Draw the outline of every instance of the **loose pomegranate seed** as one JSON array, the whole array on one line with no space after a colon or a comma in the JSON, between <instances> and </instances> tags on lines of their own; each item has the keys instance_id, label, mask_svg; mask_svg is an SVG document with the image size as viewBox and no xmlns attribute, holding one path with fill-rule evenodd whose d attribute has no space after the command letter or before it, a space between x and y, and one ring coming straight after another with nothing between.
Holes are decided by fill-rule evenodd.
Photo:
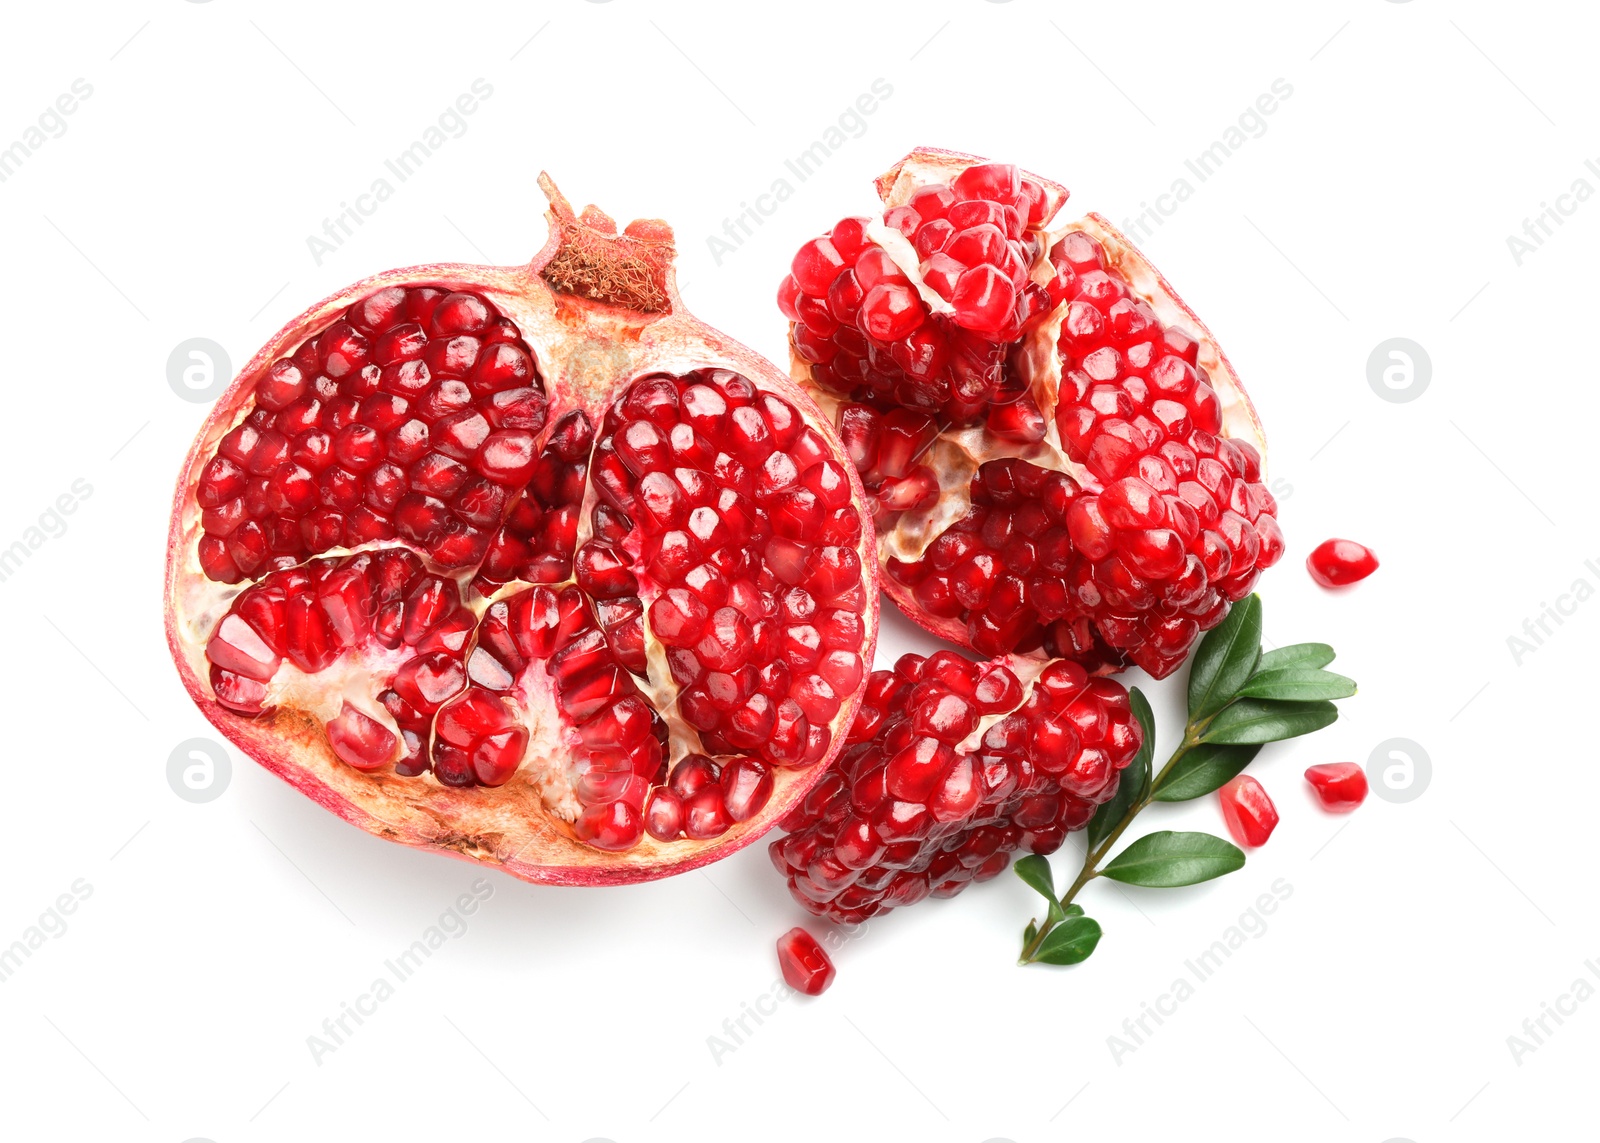
<instances>
[{"instance_id":1,"label":"loose pomegranate seed","mask_svg":"<svg viewBox=\"0 0 1600 1143\"><path fill-rule=\"evenodd\" d=\"M873 672L846 747L833 770L781 824L790 835L771 844L771 855L803 908L834 921L857 921L931 895L952 896L971 882L999 875L1016 849L1049 854L1061 845L1068 831L1086 825L1098 804L1114 795L1119 773L1137 752L1142 737L1122 686L1105 679L1090 680L1079 665L1058 660L1043 668L1025 699L1022 684L1005 662L975 663L949 651L928 657L902 656L894 670ZM976 745L966 744L985 718L992 720Z\"/></svg>"},{"instance_id":2,"label":"loose pomegranate seed","mask_svg":"<svg viewBox=\"0 0 1600 1143\"><path fill-rule=\"evenodd\" d=\"M199 557L210 578L231 583L294 565L325 550L400 538L424 550L444 568L466 567L483 560L506 508L536 466L534 443L547 417L544 386L531 352L522 338L497 339L498 313L481 296L426 287L389 287L349 306L343 317L268 368L245 419L224 436L202 474L195 494L204 512Z\"/></svg>"},{"instance_id":3,"label":"loose pomegranate seed","mask_svg":"<svg viewBox=\"0 0 1600 1143\"><path fill-rule=\"evenodd\" d=\"M1305 777L1312 787L1323 807L1333 812L1347 812L1360 806L1368 794L1368 781L1364 770L1356 763L1334 763L1310 767L1305 772Z\"/></svg>"},{"instance_id":4,"label":"loose pomegranate seed","mask_svg":"<svg viewBox=\"0 0 1600 1143\"><path fill-rule=\"evenodd\" d=\"M1315 582L1326 588L1342 587L1358 582L1372 574L1379 565L1377 557L1371 550L1356 542L1342 539L1330 539L1321 544L1308 556L1306 568Z\"/></svg>"},{"instance_id":5,"label":"loose pomegranate seed","mask_svg":"<svg viewBox=\"0 0 1600 1143\"><path fill-rule=\"evenodd\" d=\"M819 995L829 987L835 978L836 970L826 953L812 935L803 928L795 927L777 941L778 958L784 979L790 987L807 995Z\"/></svg>"},{"instance_id":6,"label":"loose pomegranate seed","mask_svg":"<svg viewBox=\"0 0 1600 1143\"><path fill-rule=\"evenodd\" d=\"M1270 798L1256 779L1247 775L1240 775L1223 785L1219 791L1221 808L1230 833L1241 846L1258 847L1266 843L1279 821L1278 813Z\"/></svg>"}]
</instances>

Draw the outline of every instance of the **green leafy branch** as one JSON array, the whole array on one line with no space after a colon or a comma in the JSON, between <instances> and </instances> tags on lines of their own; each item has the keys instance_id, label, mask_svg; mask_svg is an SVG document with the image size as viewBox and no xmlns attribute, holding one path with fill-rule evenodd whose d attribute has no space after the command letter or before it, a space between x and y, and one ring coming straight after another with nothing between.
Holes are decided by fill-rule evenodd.
<instances>
[{"instance_id":1,"label":"green leafy branch","mask_svg":"<svg viewBox=\"0 0 1600 1143\"><path fill-rule=\"evenodd\" d=\"M1255 594L1234 606L1222 623L1204 636L1191 662L1187 694L1188 718L1182 740L1159 772L1151 773L1156 733L1150 705L1138 688L1130 689L1130 703L1143 731L1143 746L1121 774L1116 796L1100 806L1086 829L1086 853L1080 873L1058 898L1049 862L1033 854L1015 863L1016 874L1048 901L1045 919L1028 922L1018 963L1076 964L1092 954L1102 934L1100 926L1075 901L1082 889L1097 877L1145 887L1175 887L1199 883L1235 871L1245 864L1245 854L1230 842L1209 833L1162 831L1140 837L1107 861L1107 857L1138 814L1154 802L1182 802L1213 792L1243 771L1265 744L1308 734L1334 723L1339 715L1333 701L1355 695L1355 682L1325 669L1336 655L1327 644L1305 643L1262 652L1262 606Z\"/></svg>"}]
</instances>

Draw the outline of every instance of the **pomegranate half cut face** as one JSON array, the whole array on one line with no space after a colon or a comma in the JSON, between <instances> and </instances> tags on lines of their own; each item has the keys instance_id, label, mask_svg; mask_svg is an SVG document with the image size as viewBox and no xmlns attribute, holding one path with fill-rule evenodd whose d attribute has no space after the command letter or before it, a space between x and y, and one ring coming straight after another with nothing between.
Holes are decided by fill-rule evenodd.
<instances>
[{"instance_id":1,"label":"pomegranate half cut face","mask_svg":"<svg viewBox=\"0 0 1600 1143\"><path fill-rule=\"evenodd\" d=\"M663 222L637 221L622 231L592 206L578 217L546 178L551 239L527 267L425 266L379 274L311 307L261 349L211 411L186 459L173 509L166 583L167 637L182 679L201 710L239 748L341 817L379 836L481 862L533 881L602 884L658 877L709 862L751 841L797 804L838 751L860 701L877 636L877 556L861 485L830 424L788 376L686 312L672 282L672 232Z\"/></svg>"}]
</instances>

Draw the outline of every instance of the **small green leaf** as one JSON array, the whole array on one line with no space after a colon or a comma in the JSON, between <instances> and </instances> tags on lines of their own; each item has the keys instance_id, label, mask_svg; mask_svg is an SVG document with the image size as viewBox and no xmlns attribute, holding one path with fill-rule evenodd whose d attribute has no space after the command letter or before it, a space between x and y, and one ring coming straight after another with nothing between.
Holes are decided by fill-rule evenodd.
<instances>
[{"instance_id":1,"label":"small green leaf","mask_svg":"<svg viewBox=\"0 0 1600 1143\"><path fill-rule=\"evenodd\" d=\"M1309 669L1324 668L1335 659L1335 651L1330 645L1318 643L1300 643L1262 652L1257 669L1258 673L1273 670L1297 668Z\"/></svg>"},{"instance_id":2,"label":"small green leaf","mask_svg":"<svg viewBox=\"0 0 1600 1143\"><path fill-rule=\"evenodd\" d=\"M1026 951L1037 935L1038 927L1035 921L1031 920L1025 928L1022 944L1023 946L1023 955L1026 956Z\"/></svg>"},{"instance_id":3,"label":"small green leaf","mask_svg":"<svg viewBox=\"0 0 1600 1143\"><path fill-rule=\"evenodd\" d=\"M1240 773L1259 752L1260 745L1237 746L1203 743L1188 750L1168 772L1164 781L1154 792L1153 801L1178 802L1194 799L1214 791Z\"/></svg>"},{"instance_id":4,"label":"small green leaf","mask_svg":"<svg viewBox=\"0 0 1600 1143\"><path fill-rule=\"evenodd\" d=\"M1052 903L1056 902L1054 887L1053 874L1047 860L1042 856L1034 854L1022 858L1015 863L1014 871L1022 880Z\"/></svg>"},{"instance_id":5,"label":"small green leaf","mask_svg":"<svg viewBox=\"0 0 1600 1143\"><path fill-rule=\"evenodd\" d=\"M1138 688L1131 688L1129 695L1132 710L1143 731L1143 741L1141 747L1129 764L1120 773L1118 787L1112 798L1098 807L1087 829L1086 844L1092 850L1099 846L1123 820L1130 808L1145 797L1149 791L1155 737L1154 718L1148 702Z\"/></svg>"},{"instance_id":6,"label":"small green leaf","mask_svg":"<svg viewBox=\"0 0 1600 1143\"><path fill-rule=\"evenodd\" d=\"M1218 714L1207 729L1202 741L1223 744L1258 744L1288 739L1313 732L1333 723L1338 717L1337 707L1326 701L1302 702L1281 702L1258 699L1241 699Z\"/></svg>"},{"instance_id":7,"label":"small green leaf","mask_svg":"<svg viewBox=\"0 0 1600 1143\"><path fill-rule=\"evenodd\" d=\"M1262 612L1259 596L1252 594L1234 605L1222 622L1203 637L1191 663L1188 691L1189 719L1193 722L1213 714L1228 703L1254 671L1260 655Z\"/></svg>"},{"instance_id":8,"label":"small green leaf","mask_svg":"<svg viewBox=\"0 0 1600 1143\"><path fill-rule=\"evenodd\" d=\"M1102 871L1102 875L1123 883L1152 887L1177 887L1205 881L1239 869L1246 863L1243 852L1227 841L1206 833L1162 831L1140 838L1111 861Z\"/></svg>"},{"instance_id":9,"label":"small green leaf","mask_svg":"<svg viewBox=\"0 0 1600 1143\"><path fill-rule=\"evenodd\" d=\"M1092 954L1102 935L1102 930L1097 922L1085 916L1074 916L1051 930L1044 939L1034 958L1038 962L1057 965L1069 965L1078 963L1086 959Z\"/></svg>"},{"instance_id":10,"label":"small green leaf","mask_svg":"<svg viewBox=\"0 0 1600 1143\"><path fill-rule=\"evenodd\" d=\"M1071 903L1065 907L1066 914L1070 916L1082 916L1084 913L1082 906L1075 903Z\"/></svg>"},{"instance_id":11,"label":"small green leaf","mask_svg":"<svg viewBox=\"0 0 1600 1143\"><path fill-rule=\"evenodd\" d=\"M1320 669L1286 668L1269 670L1258 670L1238 691L1239 696L1284 701L1332 700L1351 697L1358 691L1355 682L1347 677Z\"/></svg>"}]
</instances>

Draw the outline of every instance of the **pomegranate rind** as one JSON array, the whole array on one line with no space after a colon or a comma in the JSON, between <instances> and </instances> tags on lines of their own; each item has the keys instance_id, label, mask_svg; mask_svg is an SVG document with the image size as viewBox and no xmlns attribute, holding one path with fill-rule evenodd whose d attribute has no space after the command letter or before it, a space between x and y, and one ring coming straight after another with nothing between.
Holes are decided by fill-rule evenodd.
<instances>
[{"instance_id":1,"label":"pomegranate rind","mask_svg":"<svg viewBox=\"0 0 1600 1143\"><path fill-rule=\"evenodd\" d=\"M250 719L219 705L208 682L205 642L234 599L249 583L223 584L208 579L197 561L202 516L195 494L201 471L223 437L248 414L258 381L269 367L359 299L388 286L429 285L477 292L519 327L535 356L553 411L538 443L541 447L561 412L580 407L598 424L608 403L631 379L653 372L685 373L698 368L729 368L790 403L843 456L834 427L803 388L749 348L696 320L684 307L672 270L672 233L665 222L634 222L620 235L594 207L577 216L546 176L540 179L550 203L548 240L526 267L433 263L386 271L351 284L290 320L250 359L215 403L192 443L179 474L169 526L164 615L167 642L182 683L201 713L237 748L326 809L375 836L495 868L529 882L577 885L624 884L659 878L705 866L753 843L800 801L831 764L861 703L860 689L839 706L829 752L806 769L774 768L774 792L763 810L716 839L661 842L647 835L627 852L603 852L580 842L543 805L535 778L544 759L534 759L501 787L450 788L432 778L357 771L336 758L320 725L306 712L281 707ZM863 615L862 661L871 664L878 632L878 573L870 515L864 512L859 551L868 603ZM631 260L610 278L596 270L584 288L574 267L603 267ZM854 504L865 504L865 493L852 465L845 463ZM559 280L567 288L554 290L544 271L564 256ZM391 540L363 547L401 547L405 541ZM489 600L478 599L473 609L481 616ZM318 555L345 555L339 547Z\"/></svg>"},{"instance_id":2,"label":"pomegranate rind","mask_svg":"<svg viewBox=\"0 0 1600 1143\"><path fill-rule=\"evenodd\" d=\"M880 567L892 558L913 561L969 507L970 482L980 463L1013 456L1067 473L1084 485L1087 471L1065 454L1054 415L1061 374L1056 342L1067 306L1064 302L1043 319L1018 348L1033 376L1030 391L1046 418L1046 436L1041 443L1022 445L1000 440L980 425L947 431L926 451L925 462L939 475L941 496L931 508L902 514L877 531ZM1267 443L1263 424L1236 371L1207 326L1142 252L1104 216L1093 212L1045 231L1047 251L1069 233L1081 230L1103 247L1109 264L1152 309L1163 324L1178 325L1197 338L1199 364L1207 370L1222 407L1224 436L1253 442L1260 455L1263 480L1267 470ZM968 153L918 147L873 181L886 210L904 204L920 186L949 183L967 167L991 161ZM881 588L902 614L923 629L958 646L971 647L966 624L959 617L945 618L929 614L916 603L913 588L886 573L880 576ZM835 424L842 399L814 383L811 367L790 341L790 373ZM1027 171L1050 195L1044 218L1047 226L1070 194L1063 185ZM1095 673L1112 674L1121 669L1107 665Z\"/></svg>"}]
</instances>

